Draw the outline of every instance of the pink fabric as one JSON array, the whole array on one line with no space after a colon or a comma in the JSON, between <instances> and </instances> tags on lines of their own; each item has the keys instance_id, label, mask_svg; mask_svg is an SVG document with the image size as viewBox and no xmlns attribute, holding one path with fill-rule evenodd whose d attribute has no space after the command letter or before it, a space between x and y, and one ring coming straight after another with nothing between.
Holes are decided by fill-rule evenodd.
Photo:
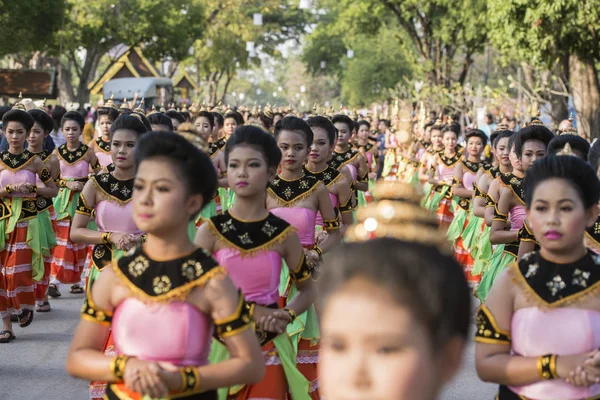
<instances>
[{"instance_id":1,"label":"pink fabric","mask_svg":"<svg viewBox=\"0 0 600 400\"><path fill-rule=\"evenodd\" d=\"M289 207L291 208L279 208L271 209L270 212L289 223L291 225L296 228L298 235L303 246L312 247L315 243L316 211L304 208Z\"/></svg>"},{"instance_id":2,"label":"pink fabric","mask_svg":"<svg viewBox=\"0 0 600 400\"><path fill-rule=\"evenodd\" d=\"M112 158L110 154L100 151L99 151L94 154L97 156L99 162L102 167L106 167L112 163Z\"/></svg>"},{"instance_id":3,"label":"pink fabric","mask_svg":"<svg viewBox=\"0 0 600 400\"><path fill-rule=\"evenodd\" d=\"M572 308L559 308L547 310L532 307L517 310L514 314L511 323L512 349L514 353L527 357L536 357L546 354L568 355L588 352L600 347L600 313L596 311ZM555 379L519 387L511 387L512 391L522 396L533 399L582 399L596 396L600 394L600 385L594 385L587 388L579 388L571 385L560 379Z\"/></svg>"},{"instance_id":4,"label":"pink fabric","mask_svg":"<svg viewBox=\"0 0 600 400\"><path fill-rule=\"evenodd\" d=\"M463 184L464 188L469 190L473 190L473 184L475 183L476 179L476 174L475 174L470 171L468 171L464 173L463 178Z\"/></svg>"},{"instance_id":5,"label":"pink fabric","mask_svg":"<svg viewBox=\"0 0 600 400\"><path fill-rule=\"evenodd\" d=\"M346 165L349 170L352 177L352 180L355 182L357 179L357 170L355 166L350 164L346 164Z\"/></svg>"},{"instance_id":6,"label":"pink fabric","mask_svg":"<svg viewBox=\"0 0 600 400\"><path fill-rule=\"evenodd\" d=\"M2 170L0 173L0 187L4 187L7 185L13 185L27 183L34 185L36 185L36 180L37 174L25 169L15 171L7 170ZM20 197L31 198L36 197L36 193L27 194L23 194L14 192L8 197Z\"/></svg>"},{"instance_id":7,"label":"pink fabric","mask_svg":"<svg viewBox=\"0 0 600 400\"><path fill-rule=\"evenodd\" d=\"M96 222L100 232L105 232L128 233L138 234L142 233L137 227L132 217L132 202L130 202L125 205L120 205L112 201L102 200L96 204Z\"/></svg>"},{"instance_id":8,"label":"pink fabric","mask_svg":"<svg viewBox=\"0 0 600 400\"><path fill-rule=\"evenodd\" d=\"M368 152L365 154L366 158L369 172L371 170L373 161L373 153L369 152Z\"/></svg>"},{"instance_id":9,"label":"pink fabric","mask_svg":"<svg viewBox=\"0 0 600 400\"><path fill-rule=\"evenodd\" d=\"M269 250L262 251L250 257L242 257L237 249L229 248L218 250L214 255L215 259L227 270L229 276L237 288L241 289L247 301L253 301L261 305L269 305L277 302L279 298L279 288L282 263L281 255L275 251Z\"/></svg>"},{"instance_id":10,"label":"pink fabric","mask_svg":"<svg viewBox=\"0 0 600 400\"><path fill-rule=\"evenodd\" d=\"M438 165L437 169L438 179L446 182L446 184L450 185L452 184L452 180L454 173L454 167L446 167L446 166L442 164L443 165Z\"/></svg>"},{"instance_id":11,"label":"pink fabric","mask_svg":"<svg viewBox=\"0 0 600 400\"><path fill-rule=\"evenodd\" d=\"M76 179L80 178L84 178L88 176L90 166L88 162L82 159L77 162L73 164L69 164L59 158L61 178L72 178Z\"/></svg>"},{"instance_id":12,"label":"pink fabric","mask_svg":"<svg viewBox=\"0 0 600 400\"><path fill-rule=\"evenodd\" d=\"M519 230L523 227L524 221L526 217L526 213L525 206L518 205L512 208L509 213L509 218L511 225L511 230Z\"/></svg>"},{"instance_id":13,"label":"pink fabric","mask_svg":"<svg viewBox=\"0 0 600 400\"><path fill-rule=\"evenodd\" d=\"M332 205L334 208L335 210L339 205L338 200L336 195L329 193L329 195ZM323 220L321 215L319 211L316 216L316 225L321 226L323 226Z\"/></svg>"},{"instance_id":14,"label":"pink fabric","mask_svg":"<svg viewBox=\"0 0 600 400\"><path fill-rule=\"evenodd\" d=\"M426 149L425 148L421 148L417 151L416 158L417 160L421 160L421 159L423 155L426 151Z\"/></svg>"},{"instance_id":15,"label":"pink fabric","mask_svg":"<svg viewBox=\"0 0 600 400\"><path fill-rule=\"evenodd\" d=\"M167 361L181 366L190 365L208 365L208 357L213 330L213 323L211 318L188 303L180 301L176 301L164 303L145 303L135 298L130 297L120 303L116 309L113 317L112 332L117 353L132 356L149 361Z\"/></svg>"}]
</instances>

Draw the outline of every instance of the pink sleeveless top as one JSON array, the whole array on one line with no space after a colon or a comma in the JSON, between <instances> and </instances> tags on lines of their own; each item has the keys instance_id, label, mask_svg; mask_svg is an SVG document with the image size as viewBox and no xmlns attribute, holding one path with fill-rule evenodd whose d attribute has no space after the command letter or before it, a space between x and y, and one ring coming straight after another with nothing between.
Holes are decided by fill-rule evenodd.
<instances>
[{"instance_id":1,"label":"pink sleeveless top","mask_svg":"<svg viewBox=\"0 0 600 400\"><path fill-rule=\"evenodd\" d=\"M289 223L291 225L296 228L299 237L302 245L310 248L314 246L315 240L316 212L312 210L304 208L291 207L289 208L279 208L271 209L270 212Z\"/></svg>"},{"instance_id":2,"label":"pink sleeveless top","mask_svg":"<svg viewBox=\"0 0 600 400\"><path fill-rule=\"evenodd\" d=\"M346 164L346 166L349 170L352 177L352 180L355 182L357 179L357 170L355 166L350 164Z\"/></svg>"},{"instance_id":3,"label":"pink sleeveless top","mask_svg":"<svg viewBox=\"0 0 600 400\"><path fill-rule=\"evenodd\" d=\"M73 164L70 164L66 162L59 157L60 169L61 178L68 178L75 179L86 178L88 175L90 166L88 162L83 159Z\"/></svg>"},{"instance_id":4,"label":"pink sleeveless top","mask_svg":"<svg viewBox=\"0 0 600 400\"><path fill-rule=\"evenodd\" d=\"M438 179L446 182L446 184L450 185L452 184L452 180L454 173L454 167L447 167L444 165L438 165L437 169Z\"/></svg>"},{"instance_id":5,"label":"pink sleeveless top","mask_svg":"<svg viewBox=\"0 0 600 400\"><path fill-rule=\"evenodd\" d=\"M251 257L242 257L238 249L228 248L224 248L214 253L214 257L226 270L230 278L236 287L242 290L245 298L249 301L253 301L261 305L269 305L277 302L279 298L279 289L282 260L281 256L278 252L271 250L267 250L261 251Z\"/></svg>"},{"instance_id":6,"label":"pink sleeveless top","mask_svg":"<svg viewBox=\"0 0 600 400\"><path fill-rule=\"evenodd\" d=\"M111 155L102 151L98 151L94 154L97 156L99 163L102 167L106 167L109 165L113 163Z\"/></svg>"},{"instance_id":7,"label":"pink sleeveless top","mask_svg":"<svg viewBox=\"0 0 600 400\"><path fill-rule=\"evenodd\" d=\"M509 214L509 218L511 225L511 230L519 230L523 227L524 221L526 217L526 213L525 206L519 205L520 206L515 206L510 210Z\"/></svg>"},{"instance_id":8,"label":"pink sleeveless top","mask_svg":"<svg viewBox=\"0 0 600 400\"><path fill-rule=\"evenodd\" d=\"M420 160L425 152L426 152L426 149L425 148L421 148L417 151L416 156L417 160Z\"/></svg>"},{"instance_id":9,"label":"pink sleeveless top","mask_svg":"<svg viewBox=\"0 0 600 400\"><path fill-rule=\"evenodd\" d=\"M476 179L476 174L475 174L470 171L468 171L464 173L463 178L463 185L465 189L469 190L473 190L473 184L475 183Z\"/></svg>"},{"instance_id":10,"label":"pink sleeveless top","mask_svg":"<svg viewBox=\"0 0 600 400\"><path fill-rule=\"evenodd\" d=\"M135 357L148 361L165 361L180 366L208 364L208 355L210 351L213 329L213 323L210 317L188 303L180 301L161 303L145 303L135 298L127 298L116 307L113 318L112 333L117 353Z\"/></svg>"},{"instance_id":11,"label":"pink sleeveless top","mask_svg":"<svg viewBox=\"0 0 600 400\"><path fill-rule=\"evenodd\" d=\"M329 193L329 195L332 205L336 210L339 205L339 204L337 196L331 193ZM317 212L316 219L316 225L319 226L323 226L323 220L321 215L320 212Z\"/></svg>"},{"instance_id":12,"label":"pink sleeveless top","mask_svg":"<svg viewBox=\"0 0 600 400\"><path fill-rule=\"evenodd\" d=\"M96 204L96 222L100 232L107 232L126 233L139 234L143 233L138 228L132 218L132 201L123 206L107 200L102 200Z\"/></svg>"},{"instance_id":13,"label":"pink sleeveless top","mask_svg":"<svg viewBox=\"0 0 600 400\"><path fill-rule=\"evenodd\" d=\"M4 187L7 185L12 185L26 183L36 186L36 180L37 174L25 169L15 171L7 170L2 170L0 173L0 187ZM32 198L36 197L36 193L25 194L14 192L7 197L17 197Z\"/></svg>"},{"instance_id":14,"label":"pink sleeveless top","mask_svg":"<svg viewBox=\"0 0 600 400\"><path fill-rule=\"evenodd\" d=\"M515 311L511 323L512 349L514 353L527 357L536 357L547 354L568 355L588 352L600 347L600 313L596 311L573 308L559 308L544 310L534 307L529 307ZM533 399L583 399L600 395L600 385L596 384L589 387L575 387L560 379L555 379L518 387L510 387L511 390L521 396Z\"/></svg>"}]
</instances>

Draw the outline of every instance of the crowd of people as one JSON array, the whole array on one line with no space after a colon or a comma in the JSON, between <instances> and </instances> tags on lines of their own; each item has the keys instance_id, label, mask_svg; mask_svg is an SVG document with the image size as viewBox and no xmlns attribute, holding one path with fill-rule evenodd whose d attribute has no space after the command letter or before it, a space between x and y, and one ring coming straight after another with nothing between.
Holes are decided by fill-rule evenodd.
<instances>
[{"instance_id":1,"label":"crowd of people","mask_svg":"<svg viewBox=\"0 0 600 400\"><path fill-rule=\"evenodd\" d=\"M17 340L13 323L24 329L34 321L35 312L52 312L52 301L67 290L82 299L81 317L65 364L70 375L90 381L90 399L176 398L181 399L435 399L460 368L470 333L475 333L475 365L481 380L500 384L498 399L592 399L600 396L600 331L596 331L600 305L600 222L598 218L600 145L578 136L571 120L555 134L535 116L518 131L514 119L464 129L455 118L434 115L414 120L402 133L394 122L356 113L329 111L300 116L294 109L205 107L146 109L144 103L116 105L112 98L97 109L91 125L80 112L27 106L23 101L1 111L5 148L0 155L0 315L3 321L0 344ZM479 303L473 328L473 304Z\"/></svg>"}]
</instances>

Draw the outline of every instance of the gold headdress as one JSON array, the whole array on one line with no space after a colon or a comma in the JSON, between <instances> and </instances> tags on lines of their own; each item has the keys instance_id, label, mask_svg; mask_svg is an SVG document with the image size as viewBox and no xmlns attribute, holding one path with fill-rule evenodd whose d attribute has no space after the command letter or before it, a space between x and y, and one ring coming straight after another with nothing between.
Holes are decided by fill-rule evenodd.
<instances>
[{"instance_id":1,"label":"gold headdress","mask_svg":"<svg viewBox=\"0 0 600 400\"><path fill-rule=\"evenodd\" d=\"M312 115L314 116L318 116L319 114L319 109L317 103L314 103L312 110Z\"/></svg>"},{"instance_id":2,"label":"gold headdress","mask_svg":"<svg viewBox=\"0 0 600 400\"><path fill-rule=\"evenodd\" d=\"M268 102L263 111L264 116L268 118L273 118L274 114L270 104Z\"/></svg>"},{"instance_id":3,"label":"gold headdress","mask_svg":"<svg viewBox=\"0 0 600 400\"><path fill-rule=\"evenodd\" d=\"M575 154L572 149L570 143L566 143L561 151L560 151L555 154L559 155L570 156L575 156Z\"/></svg>"},{"instance_id":4,"label":"gold headdress","mask_svg":"<svg viewBox=\"0 0 600 400\"><path fill-rule=\"evenodd\" d=\"M529 125L540 126L544 126L544 125L540 118L541 116L541 112L538 108L538 110L535 117L532 120Z\"/></svg>"},{"instance_id":5,"label":"gold headdress","mask_svg":"<svg viewBox=\"0 0 600 400\"><path fill-rule=\"evenodd\" d=\"M199 111L201 112L204 111L209 111L209 108L205 105L204 101L201 106Z\"/></svg>"},{"instance_id":6,"label":"gold headdress","mask_svg":"<svg viewBox=\"0 0 600 400\"><path fill-rule=\"evenodd\" d=\"M133 112L136 112L142 114L140 115L145 115L145 100L143 97L138 107L133 110Z\"/></svg>"},{"instance_id":7,"label":"gold headdress","mask_svg":"<svg viewBox=\"0 0 600 400\"><path fill-rule=\"evenodd\" d=\"M443 119L443 115L441 113L440 115L437 119L434 124L434 126L443 127L444 125Z\"/></svg>"},{"instance_id":8,"label":"gold headdress","mask_svg":"<svg viewBox=\"0 0 600 400\"><path fill-rule=\"evenodd\" d=\"M119 110L122 111L130 111L130 109L129 105L127 101L127 98L124 98L123 103L120 105Z\"/></svg>"},{"instance_id":9,"label":"gold headdress","mask_svg":"<svg viewBox=\"0 0 600 400\"><path fill-rule=\"evenodd\" d=\"M112 94L110 98L107 102L105 102L103 106L99 107L102 108L108 108L113 109L117 111L119 111L119 109L114 102L114 94Z\"/></svg>"},{"instance_id":10,"label":"gold headdress","mask_svg":"<svg viewBox=\"0 0 600 400\"><path fill-rule=\"evenodd\" d=\"M199 136L194 125L186 122L179 125L176 133L182 136L191 143L203 152L207 152L208 148L205 140Z\"/></svg>"},{"instance_id":11,"label":"gold headdress","mask_svg":"<svg viewBox=\"0 0 600 400\"><path fill-rule=\"evenodd\" d=\"M225 114L233 113L233 109L228 105L225 111Z\"/></svg>"},{"instance_id":12,"label":"gold headdress","mask_svg":"<svg viewBox=\"0 0 600 400\"><path fill-rule=\"evenodd\" d=\"M570 114L569 119L568 118L569 123L567 127L565 127L561 132L560 130L560 135L565 134L578 135L578 131L577 130L574 126L573 123L574 119L572 114Z\"/></svg>"},{"instance_id":13,"label":"gold headdress","mask_svg":"<svg viewBox=\"0 0 600 400\"><path fill-rule=\"evenodd\" d=\"M151 111L147 116L148 116L159 113L159 111L157 111L155 106L153 103Z\"/></svg>"},{"instance_id":14,"label":"gold headdress","mask_svg":"<svg viewBox=\"0 0 600 400\"><path fill-rule=\"evenodd\" d=\"M289 104L286 110L285 109L286 113L286 116L290 115L294 115L294 111L295 111L293 106L291 105L293 104Z\"/></svg>"},{"instance_id":15,"label":"gold headdress","mask_svg":"<svg viewBox=\"0 0 600 400\"><path fill-rule=\"evenodd\" d=\"M189 112L186 104L185 103L181 109L181 112L187 112L185 113Z\"/></svg>"},{"instance_id":16,"label":"gold headdress","mask_svg":"<svg viewBox=\"0 0 600 400\"><path fill-rule=\"evenodd\" d=\"M45 108L46 99L45 98L40 102L34 102L34 106L33 109L41 110L42 111L46 111Z\"/></svg>"},{"instance_id":17,"label":"gold headdress","mask_svg":"<svg viewBox=\"0 0 600 400\"><path fill-rule=\"evenodd\" d=\"M196 103L192 103L189 109L189 112L193 114L197 114L200 110L199 111L198 104Z\"/></svg>"},{"instance_id":18,"label":"gold headdress","mask_svg":"<svg viewBox=\"0 0 600 400\"><path fill-rule=\"evenodd\" d=\"M165 107L164 103L165 102L161 103L161 106L159 110L161 113L165 113L167 111Z\"/></svg>"},{"instance_id":19,"label":"gold headdress","mask_svg":"<svg viewBox=\"0 0 600 400\"><path fill-rule=\"evenodd\" d=\"M504 123L499 123L495 132L509 131L510 130L508 125Z\"/></svg>"},{"instance_id":20,"label":"gold headdress","mask_svg":"<svg viewBox=\"0 0 600 400\"><path fill-rule=\"evenodd\" d=\"M444 234L439 231L436 217L430 212L420 206L422 196L413 185L398 182L380 181L374 186L373 195L377 201L357 210L357 223L347 229L346 234L347 241L366 241L381 237L391 237L410 242L416 242L435 247L446 253L450 253L450 247Z\"/></svg>"},{"instance_id":21,"label":"gold headdress","mask_svg":"<svg viewBox=\"0 0 600 400\"><path fill-rule=\"evenodd\" d=\"M16 110L27 111L27 110L23 102L22 92L20 92L18 98L17 102L13 105L12 110Z\"/></svg>"}]
</instances>

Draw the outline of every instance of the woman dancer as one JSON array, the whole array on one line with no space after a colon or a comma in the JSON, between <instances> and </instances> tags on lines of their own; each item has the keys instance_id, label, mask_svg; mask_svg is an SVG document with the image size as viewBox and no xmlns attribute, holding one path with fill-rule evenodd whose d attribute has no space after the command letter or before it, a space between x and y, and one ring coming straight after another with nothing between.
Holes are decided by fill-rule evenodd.
<instances>
[{"instance_id":1,"label":"woman dancer","mask_svg":"<svg viewBox=\"0 0 600 400\"><path fill-rule=\"evenodd\" d=\"M443 139L444 151L437 154L431 164L435 167L429 171L429 181L434 187L430 204L430 210L436 210L437 217L442 231L446 232L454 217L454 208L451 187L455 167L460 160L460 155L457 150L457 144L458 136L455 131L448 127L443 128Z\"/></svg>"},{"instance_id":2,"label":"woman dancer","mask_svg":"<svg viewBox=\"0 0 600 400\"><path fill-rule=\"evenodd\" d=\"M487 142L487 137L484 132L474 129L467 132L465 136L466 140L466 154L461 158L461 162L455 166L453 178L452 194L458 198L457 206L454 213L454 218L447 231L447 236L454 246L454 257L462 266L468 281L471 286L477 286L480 280L480 276L475 276L471 274L474 262L471 256L471 249L474 245L474 241L475 237L472 233L476 226L470 226L470 232L466 229L469 225L470 214L471 210L471 200L474 194L473 189L476 176L483 164L481 158Z\"/></svg>"},{"instance_id":3,"label":"woman dancer","mask_svg":"<svg viewBox=\"0 0 600 400\"><path fill-rule=\"evenodd\" d=\"M100 128L100 135L94 140L89 143L88 145L96 156L101 166L106 167L113 162L111 155L110 141L111 127L112 123L119 117L119 110L111 98L103 106L98 108L97 112L98 118L98 124Z\"/></svg>"},{"instance_id":4,"label":"woman dancer","mask_svg":"<svg viewBox=\"0 0 600 400\"><path fill-rule=\"evenodd\" d=\"M587 359L597 353L600 289L599 258L584 247L583 239L586 227L592 226L597 219L600 184L594 170L584 162L572 156L549 156L537 161L527 172L524 183L527 218L541 246L539 252L531 253L518 263L514 263L498 276L485 303L480 308L477 315L476 348L476 367L481 380L500 384L499 399L591 399L600 395L600 386L596 385L600 370L593 365L585 365L587 374L571 374L583 366Z\"/></svg>"},{"instance_id":5,"label":"woman dancer","mask_svg":"<svg viewBox=\"0 0 600 400\"><path fill-rule=\"evenodd\" d=\"M305 175L313 177L323 182L329 192L330 199L333 206L340 213L342 226L348 226L353 223L352 212L352 193L350 181L340 172L327 163L331 156L336 140L336 129L329 119L321 116L316 116L310 118L307 122L313 133L313 139L307 164L303 167ZM323 227L323 219L320 213L318 213L316 222L318 226Z\"/></svg>"},{"instance_id":6,"label":"woman dancer","mask_svg":"<svg viewBox=\"0 0 600 400\"><path fill-rule=\"evenodd\" d=\"M210 160L182 137L170 133L148 133L140 142L135 154L137 171L132 199L133 218L138 228L148 233L147 241L132 254L125 256L105 269L91 287L67 358L67 371L80 379L110 381L105 397L109 399L127 399L175 397L183 399L216 399L216 388L241 383L252 383L260 380L264 373L260 351L252 330L248 309L223 269L204 249L196 248L188 237L187 222L200 211L216 188L216 177ZM231 358L221 364L207 365L213 326L230 350ZM118 356L108 356L101 352L110 327Z\"/></svg>"},{"instance_id":7,"label":"woman dancer","mask_svg":"<svg viewBox=\"0 0 600 400\"><path fill-rule=\"evenodd\" d=\"M53 196L44 195L43 192L48 192L46 186L39 177L36 178L37 194L36 200L37 214L37 220L39 225L40 239L40 243L42 251L44 267L44 274L42 279L34 284L36 304L36 312L48 312L52 310L48 300L48 293L49 279L51 271L52 253L56 243L55 229L56 227L56 216L53 205ZM60 166L57 158L53 153L45 151L43 148L44 139L49 135L53 128L53 120L43 109L33 109L27 112L34 118L34 124L27 138L28 150L39 157L44 162L44 167L48 170L53 181L57 179L60 174ZM49 192L55 196L58 192L56 189Z\"/></svg>"},{"instance_id":8,"label":"woman dancer","mask_svg":"<svg viewBox=\"0 0 600 400\"><path fill-rule=\"evenodd\" d=\"M5 113L2 119L3 129L9 144L9 149L0 153L0 196L3 200L0 210L0 236L1 246L0 261L3 268L0 277L0 315L3 321L3 326L0 335L0 344L15 340L10 314L14 313L18 316L19 326L23 328L29 326L33 320L35 303L34 282L43 279L44 267L35 197L38 190L36 183L37 176L47 186L39 190L40 195L52 197L58 193L49 171L44 168L44 162L38 157L24 148L25 141L34 124L34 118L25 111L25 107L19 102L13 109Z\"/></svg>"},{"instance_id":9,"label":"woman dancer","mask_svg":"<svg viewBox=\"0 0 600 400\"><path fill-rule=\"evenodd\" d=\"M418 179L423 185L423 192L424 194L422 206L427 209L429 209L434 187L429 181L429 171L432 169L434 160L436 155L444 150L442 132L439 126L431 127L430 135L431 145L422 156L420 160L418 172Z\"/></svg>"},{"instance_id":10,"label":"woman dancer","mask_svg":"<svg viewBox=\"0 0 600 400\"><path fill-rule=\"evenodd\" d=\"M470 296L467 283L459 265L447 253L447 240L438 230L435 216L419 207L421 197L410 185L376 184L373 192L377 202L366 207L361 213L358 225L347 229L347 239L355 242L333 251L326 261L327 266L319 283L319 293L323 310L321 321L322 339L319 377L323 396L329 399L389 399L406 400L413 399L434 400L459 369L470 325ZM349 324L355 326L357 321L362 321L353 330L346 329Z\"/></svg>"},{"instance_id":11,"label":"woman dancer","mask_svg":"<svg viewBox=\"0 0 600 400\"><path fill-rule=\"evenodd\" d=\"M285 399L289 391L295 399L309 399L310 384L298 370L296 363L296 353L286 331L286 326L307 310L313 302L314 294L310 270L299 239L292 226L268 211L266 207L266 187L275 176L282 155L273 136L254 126L239 127L227 143L225 151L228 168L229 185L236 194L236 202L231 209L203 224L198 231L196 243L211 252L226 270L236 286L241 289L247 301L251 303L257 326L257 332L265 358L266 376L262 381L254 385L230 387L224 397L239 399L267 398L272 399ZM283 260L290 270L289 275L295 283L299 293L282 310L278 307L280 279ZM215 361L228 357L219 343L214 343L211 358Z\"/></svg>"},{"instance_id":12,"label":"woman dancer","mask_svg":"<svg viewBox=\"0 0 600 400\"><path fill-rule=\"evenodd\" d=\"M54 200L54 206L57 217L57 226L56 233L57 245L54 251L51 267L51 274L52 278L49 287L48 292L51 297L57 297L61 296L58 284L72 284L70 292L76 294L84 292L84 282L81 275L83 270L87 254L87 246L73 243L70 239L69 234L79 199L79 195L88 179L88 173L91 168L95 173L99 171L101 167L96 156L90 148L79 140L85 121L79 113L74 111L69 111L63 117L61 124L66 143L56 149L55 154L59 160L61 174L58 183L60 190L58 195Z\"/></svg>"}]
</instances>

